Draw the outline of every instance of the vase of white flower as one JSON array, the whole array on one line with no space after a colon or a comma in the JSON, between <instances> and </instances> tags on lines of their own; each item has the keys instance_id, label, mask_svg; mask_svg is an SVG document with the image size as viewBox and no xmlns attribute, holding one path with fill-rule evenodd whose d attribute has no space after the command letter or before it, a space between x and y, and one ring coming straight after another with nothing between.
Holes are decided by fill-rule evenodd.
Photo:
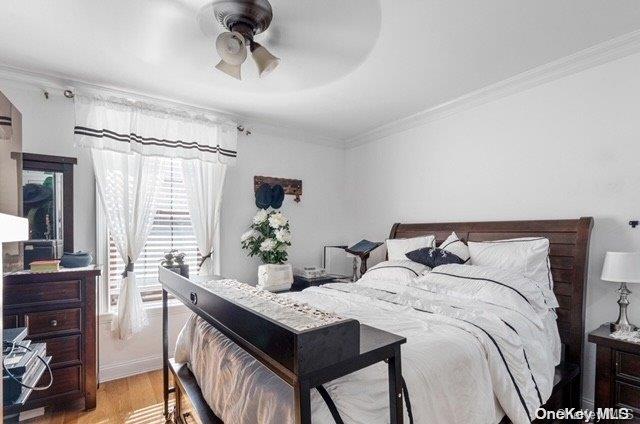
<instances>
[{"instance_id":1,"label":"vase of white flower","mask_svg":"<svg viewBox=\"0 0 640 424\"><path fill-rule=\"evenodd\" d=\"M241 240L242 248L248 251L249 257L258 256L265 264L260 266L258 272L258 286L276 290L289 288L293 280L292 266L286 263L287 257L287 249L291 244L291 234L288 219L280 212L260 209L254 217L249 230L242 235Z\"/></svg>"}]
</instances>

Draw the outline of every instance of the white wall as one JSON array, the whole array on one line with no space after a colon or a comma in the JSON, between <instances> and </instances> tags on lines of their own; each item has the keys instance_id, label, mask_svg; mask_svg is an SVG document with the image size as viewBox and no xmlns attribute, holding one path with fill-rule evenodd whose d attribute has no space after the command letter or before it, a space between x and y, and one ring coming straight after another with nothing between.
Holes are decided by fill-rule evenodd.
<instances>
[{"instance_id":1,"label":"white wall","mask_svg":"<svg viewBox=\"0 0 640 424\"><path fill-rule=\"evenodd\" d=\"M239 236L247 230L253 216L257 210L253 193L253 176L258 175L301 179L303 184L303 194L299 203L294 202L293 196L286 196L281 211L289 217L292 234L292 246L288 260L295 266L306 265L322 265L322 246L344 242L345 233L344 182L344 150L261 134L240 137L238 152L238 166L228 169L222 208L221 261L222 273L247 282L257 282L257 267L261 262L256 258L249 258L241 248Z\"/></svg>"},{"instance_id":2,"label":"white wall","mask_svg":"<svg viewBox=\"0 0 640 424\"><path fill-rule=\"evenodd\" d=\"M419 222L574 218L593 215L596 223L592 235L587 294L586 330L590 331L602 324L617 318L617 286L599 280L604 252L608 250L640 250L640 228L633 230L626 223L631 219L640 218L640 80L640 55L634 55L400 133L348 150L346 161L350 225L353 232L377 239L387 237L392 222ZM595 347L586 342L585 399L593 399ZM630 315L633 321L640 324L640 296L632 295Z\"/></svg>"},{"instance_id":3,"label":"white wall","mask_svg":"<svg viewBox=\"0 0 640 424\"><path fill-rule=\"evenodd\" d=\"M296 265L321 265L322 245L342 242L345 230L343 186L344 176L344 150L336 148L307 143L295 137L279 135L267 135L255 130L253 135L240 137L238 143L239 163L228 171L223 202L221 244L221 267L224 275L248 282L256 282L259 260L247 258L240 246L240 236L247 228L256 210L253 194L253 175L261 175L303 179L303 193L300 204L296 204L291 196L287 196L281 210L290 217L293 245L290 251L290 262ZM74 147L73 137L74 117L73 101L66 98L59 92L51 90L49 100L45 99L42 89L36 86L0 79L0 90L21 110L23 117L23 152L78 157L74 178L74 226L75 248L96 253L95 186L91 160L86 150ZM100 377L103 381L161 367L161 320L159 309L149 311L150 326L134 339L123 342L113 338L110 333L111 316L101 316L99 322L100 354ZM180 328L188 316L186 307L171 308L170 323L170 339L173 344Z\"/></svg>"}]
</instances>

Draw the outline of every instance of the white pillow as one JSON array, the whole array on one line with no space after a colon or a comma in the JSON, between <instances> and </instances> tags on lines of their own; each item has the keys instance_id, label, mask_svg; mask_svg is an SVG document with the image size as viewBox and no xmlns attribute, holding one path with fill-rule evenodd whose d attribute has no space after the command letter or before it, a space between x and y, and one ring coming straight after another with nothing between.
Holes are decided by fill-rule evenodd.
<instances>
[{"instance_id":1,"label":"white pillow","mask_svg":"<svg viewBox=\"0 0 640 424\"><path fill-rule=\"evenodd\" d=\"M387 239L386 243L388 258L389 261L394 261L407 260L405 254L412 251L422 248L431 247L435 247L435 236L431 235L423 236L413 238L399 239Z\"/></svg>"},{"instance_id":2,"label":"white pillow","mask_svg":"<svg viewBox=\"0 0 640 424\"><path fill-rule=\"evenodd\" d=\"M490 266L504 269L515 270L527 277L539 283L543 283L552 290L553 284L548 256L549 252L549 240L545 238L538 238L531 237L481 242L468 242L471 258L471 263L475 265Z\"/></svg>"},{"instance_id":3,"label":"white pillow","mask_svg":"<svg viewBox=\"0 0 640 424\"><path fill-rule=\"evenodd\" d=\"M377 264L368 270L357 282L365 282L380 281L402 283L408 283L424 273L425 271L431 269L424 265L405 258L404 260L396 261L384 261Z\"/></svg>"},{"instance_id":4,"label":"white pillow","mask_svg":"<svg viewBox=\"0 0 640 424\"><path fill-rule=\"evenodd\" d=\"M453 254L457 256L465 262L468 262L470 258L470 254L468 246L461 240L459 238L455 232L452 232L450 236L437 247Z\"/></svg>"}]
</instances>

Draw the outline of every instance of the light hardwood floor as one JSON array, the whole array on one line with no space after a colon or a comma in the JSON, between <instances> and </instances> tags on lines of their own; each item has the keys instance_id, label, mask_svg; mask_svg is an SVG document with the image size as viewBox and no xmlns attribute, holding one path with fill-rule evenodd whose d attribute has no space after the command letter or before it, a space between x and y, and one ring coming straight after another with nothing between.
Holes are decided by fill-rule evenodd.
<instances>
[{"instance_id":1,"label":"light hardwood floor","mask_svg":"<svg viewBox=\"0 0 640 424\"><path fill-rule=\"evenodd\" d=\"M48 411L42 416L22 422L30 424L118 424L126 423L131 424L153 424L165 422L163 414L162 372L158 370L100 384L97 394L97 405L96 410L85 412L80 408L52 410Z\"/></svg>"}]
</instances>

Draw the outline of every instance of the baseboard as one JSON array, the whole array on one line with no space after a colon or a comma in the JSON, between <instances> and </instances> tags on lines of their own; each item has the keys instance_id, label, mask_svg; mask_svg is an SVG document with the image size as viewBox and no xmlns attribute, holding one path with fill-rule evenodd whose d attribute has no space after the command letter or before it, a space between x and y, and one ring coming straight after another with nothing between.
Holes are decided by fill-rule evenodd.
<instances>
[{"instance_id":1,"label":"baseboard","mask_svg":"<svg viewBox=\"0 0 640 424\"><path fill-rule=\"evenodd\" d=\"M155 370L162 368L162 356L148 356L145 357L123 362L101 366L99 372L99 382L104 382L127 377Z\"/></svg>"},{"instance_id":2,"label":"baseboard","mask_svg":"<svg viewBox=\"0 0 640 424\"><path fill-rule=\"evenodd\" d=\"M594 406L594 399L582 398L582 405L583 409L593 410Z\"/></svg>"}]
</instances>

